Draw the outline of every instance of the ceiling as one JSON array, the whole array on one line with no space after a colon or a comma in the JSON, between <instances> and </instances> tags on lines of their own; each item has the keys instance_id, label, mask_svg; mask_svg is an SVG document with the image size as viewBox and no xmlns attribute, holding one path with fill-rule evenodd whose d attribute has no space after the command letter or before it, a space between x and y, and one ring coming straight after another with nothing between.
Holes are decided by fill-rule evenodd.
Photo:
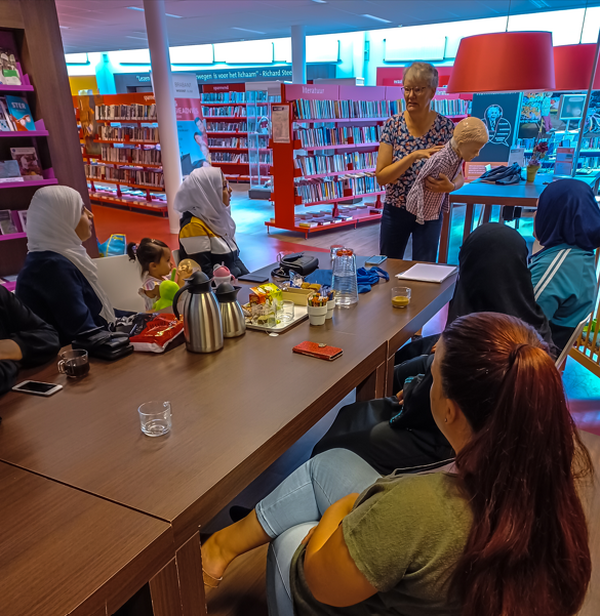
<instances>
[{"instance_id":1,"label":"ceiling","mask_svg":"<svg viewBox=\"0 0 600 616\"><path fill-rule=\"evenodd\" d=\"M167 17L167 22L170 46L175 46L290 36L290 26L304 23L308 35L369 30L392 27L502 16L508 13L517 14L600 5L600 0L486 0L247 0L165 0L166 12L179 17ZM143 7L143 0L56 0L65 53L147 48L144 14L141 10L132 10L126 7ZM369 18L365 14L389 21L389 23Z\"/></svg>"}]
</instances>

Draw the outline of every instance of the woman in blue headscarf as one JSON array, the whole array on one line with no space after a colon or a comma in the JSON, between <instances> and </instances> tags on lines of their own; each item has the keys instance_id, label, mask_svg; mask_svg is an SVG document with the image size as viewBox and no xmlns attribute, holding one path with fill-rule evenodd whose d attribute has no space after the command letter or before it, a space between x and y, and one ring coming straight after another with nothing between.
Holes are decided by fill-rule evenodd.
<instances>
[{"instance_id":1,"label":"woman in blue headscarf","mask_svg":"<svg viewBox=\"0 0 600 616\"><path fill-rule=\"evenodd\" d=\"M600 246L600 211L592 190L585 182L573 179L563 179L550 184L540 195L534 223L534 235L544 248L532 257L530 268L536 301L550 322L554 342L558 348L563 348L576 327L593 309L597 283L594 250Z\"/></svg>"}]
</instances>

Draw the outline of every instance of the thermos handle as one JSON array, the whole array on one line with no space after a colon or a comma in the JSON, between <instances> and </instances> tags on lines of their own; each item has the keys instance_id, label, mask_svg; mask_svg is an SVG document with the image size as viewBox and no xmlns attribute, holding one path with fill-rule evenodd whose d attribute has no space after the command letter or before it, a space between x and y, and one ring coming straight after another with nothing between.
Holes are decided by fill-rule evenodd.
<instances>
[{"instance_id":1,"label":"thermos handle","mask_svg":"<svg viewBox=\"0 0 600 616\"><path fill-rule=\"evenodd\" d=\"M188 290L188 286L184 286L179 289L176 293L173 299L172 305L174 313L177 319L180 319L180 314L177 307L179 297L183 292Z\"/></svg>"}]
</instances>

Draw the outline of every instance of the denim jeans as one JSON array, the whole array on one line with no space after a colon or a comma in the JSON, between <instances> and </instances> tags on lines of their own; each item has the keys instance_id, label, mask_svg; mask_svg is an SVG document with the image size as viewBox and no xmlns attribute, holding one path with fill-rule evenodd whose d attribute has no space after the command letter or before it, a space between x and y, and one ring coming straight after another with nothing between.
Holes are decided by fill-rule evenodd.
<instances>
[{"instance_id":1,"label":"denim jeans","mask_svg":"<svg viewBox=\"0 0 600 616\"><path fill-rule=\"evenodd\" d=\"M353 492L361 492L374 483L381 475L354 453L341 449L333 449L310 459L287 478L269 495L256 505L256 515L263 529L274 541L270 544L267 562L267 599L270 616L293 616L293 604L290 587L290 567L292 558L301 541L318 522L326 509L333 503Z\"/></svg>"},{"instance_id":2,"label":"denim jeans","mask_svg":"<svg viewBox=\"0 0 600 616\"><path fill-rule=\"evenodd\" d=\"M380 253L391 258L402 259L412 233L412 260L418 261L437 262L438 249L443 220L442 214L437 220L427 221L422 225L418 224L415 216L402 207L395 207L386 205L383 210L380 231Z\"/></svg>"}]
</instances>

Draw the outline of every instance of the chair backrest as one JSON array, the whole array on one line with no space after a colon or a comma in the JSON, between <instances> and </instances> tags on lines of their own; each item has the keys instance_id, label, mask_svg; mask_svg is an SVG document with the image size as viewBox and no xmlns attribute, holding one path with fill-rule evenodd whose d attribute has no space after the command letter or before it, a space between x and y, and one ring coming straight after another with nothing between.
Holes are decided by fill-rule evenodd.
<instances>
[{"instance_id":1,"label":"chair backrest","mask_svg":"<svg viewBox=\"0 0 600 616\"><path fill-rule=\"evenodd\" d=\"M580 431L580 437L590 453L595 473L592 479L581 486L579 491L588 522L589 536L589 543L592 561L592 575L587 595L583 607L577 616L598 616L600 603L600 436L586 432Z\"/></svg>"},{"instance_id":2,"label":"chair backrest","mask_svg":"<svg viewBox=\"0 0 600 616\"><path fill-rule=\"evenodd\" d=\"M586 324L591 323L592 313L590 312L576 327L564 348L562 350L555 364L557 368L560 368L563 362L566 360L567 356L573 347L575 343L579 338Z\"/></svg>"},{"instance_id":3,"label":"chair backrest","mask_svg":"<svg viewBox=\"0 0 600 616\"><path fill-rule=\"evenodd\" d=\"M138 293L141 283L141 273L139 264L135 261L130 261L128 255L120 255L93 259L98 269L98 275L101 286L107 294L114 308L128 311L141 312L145 311L145 303Z\"/></svg>"},{"instance_id":4,"label":"chair backrest","mask_svg":"<svg viewBox=\"0 0 600 616\"><path fill-rule=\"evenodd\" d=\"M179 264L180 260L180 254L179 249L172 249L171 252L174 263L177 266Z\"/></svg>"}]
</instances>

